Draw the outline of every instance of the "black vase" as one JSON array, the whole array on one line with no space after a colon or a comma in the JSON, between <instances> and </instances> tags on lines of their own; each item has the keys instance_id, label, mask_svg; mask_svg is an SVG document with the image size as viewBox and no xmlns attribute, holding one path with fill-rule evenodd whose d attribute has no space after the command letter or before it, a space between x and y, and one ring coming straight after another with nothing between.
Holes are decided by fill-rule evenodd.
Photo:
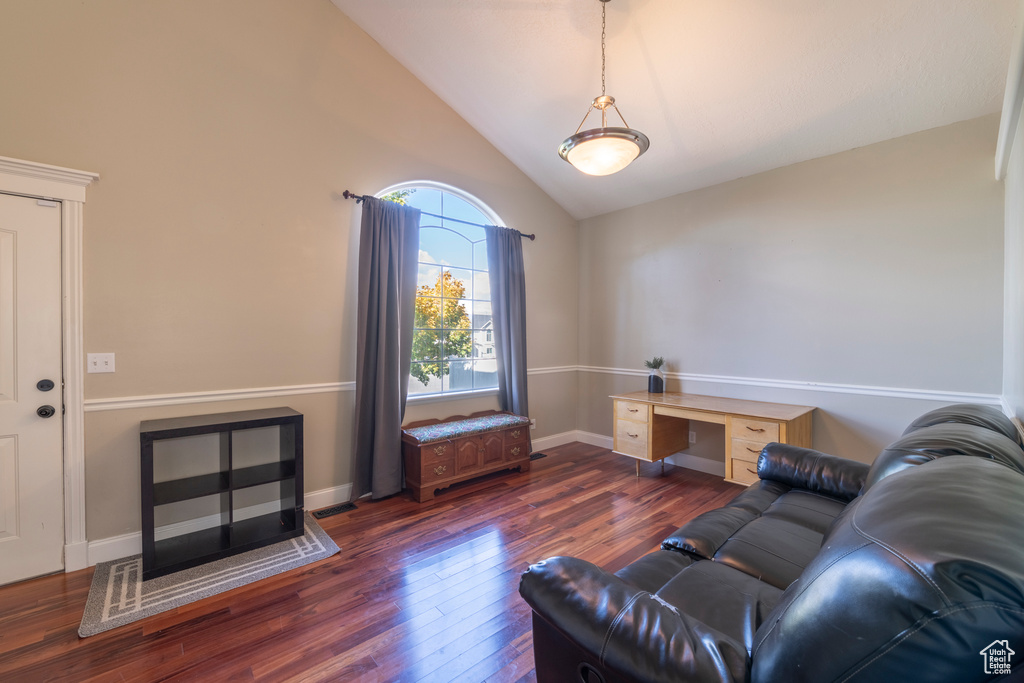
<instances>
[{"instance_id":1,"label":"black vase","mask_svg":"<svg viewBox=\"0 0 1024 683\"><path fill-rule=\"evenodd\" d=\"M648 393L664 393L664 378L658 374L652 373L649 375L648 388Z\"/></svg>"}]
</instances>

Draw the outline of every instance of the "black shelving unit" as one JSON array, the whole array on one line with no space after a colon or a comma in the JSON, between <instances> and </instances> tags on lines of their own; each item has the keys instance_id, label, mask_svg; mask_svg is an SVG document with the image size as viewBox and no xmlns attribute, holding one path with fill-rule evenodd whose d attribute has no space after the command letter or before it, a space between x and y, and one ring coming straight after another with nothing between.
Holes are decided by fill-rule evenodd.
<instances>
[{"instance_id":1,"label":"black shelving unit","mask_svg":"<svg viewBox=\"0 0 1024 683\"><path fill-rule=\"evenodd\" d=\"M245 551L303 535L303 416L289 407L144 421L140 425L142 501L143 579L151 579ZM156 482L154 478L154 458L155 444L161 441L191 437L209 434L219 434L218 466L212 471L198 475ZM156 507L207 497L217 497L222 523L218 526L159 540L155 539ZM276 426L279 432L278 457L276 461L248 466L238 466L233 435L238 432ZM280 482L279 511L244 519L236 519L235 492L243 489Z\"/></svg>"}]
</instances>

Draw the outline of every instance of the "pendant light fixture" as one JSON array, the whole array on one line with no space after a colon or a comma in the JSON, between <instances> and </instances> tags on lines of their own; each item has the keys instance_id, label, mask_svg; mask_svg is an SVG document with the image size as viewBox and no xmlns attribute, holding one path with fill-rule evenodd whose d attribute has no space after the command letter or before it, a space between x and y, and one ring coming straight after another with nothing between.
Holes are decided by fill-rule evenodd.
<instances>
[{"instance_id":1,"label":"pendant light fixture","mask_svg":"<svg viewBox=\"0 0 1024 683\"><path fill-rule=\"evenodd\" d=\"M605 75L606 67L605 50L606 4L611 0L599 0L602 4L601 52L602 56L602 94L593 100L576 132L559 146L559 155L583 173L596 176L610 175L623 169L649 148L649 140L646 135L629 127L612 97L605 92ZM601 127L580 131L593 110L601 112ZM607 127L608 108L613 109L622 122L623 127Z\"/></svg>"}]
</instances>

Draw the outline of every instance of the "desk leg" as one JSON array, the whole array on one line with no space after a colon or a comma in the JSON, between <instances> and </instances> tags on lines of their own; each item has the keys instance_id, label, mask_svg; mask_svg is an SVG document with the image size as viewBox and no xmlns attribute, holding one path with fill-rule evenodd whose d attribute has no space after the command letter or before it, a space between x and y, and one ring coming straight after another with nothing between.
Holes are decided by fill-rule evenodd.
<instances>
[{"instance_id":1,"label":"desk leg","mask_svg":"<svg viewBox=\"0 0 1024 683\"><path fill-rule=\"evenodd\" d=\"M662 476L664 476L665 470L665 462L664 458L662 458L661 463L661 472Z\"/></svg>"},{"instance_id":2,"label":"desk leg","mask_svg":"<svg viewBox=\"0 0 1024 683\"><path fill-rule=\"evenodd\" d=\"M639 459L635 459L636 473L636 477L639 478L640 474L640 470Z\"/></svg>"}]
</instances>

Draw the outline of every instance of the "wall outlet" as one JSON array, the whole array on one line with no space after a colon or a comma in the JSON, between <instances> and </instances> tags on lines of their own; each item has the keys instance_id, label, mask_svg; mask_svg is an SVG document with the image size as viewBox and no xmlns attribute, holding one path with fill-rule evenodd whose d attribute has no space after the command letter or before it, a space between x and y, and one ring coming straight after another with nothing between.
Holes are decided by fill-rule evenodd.
<instances>
[{"instance_id":1,"label":"wall outlet","mask_svg":"<svg viewBox=\"0 0 1024 683\"><path fill-rule=\"evenodd\" d=\"M696 437L696 431L691 430L690 432L689 430L689 443L692 444L696 443L697 438Z\"/></svg>"},{"instance_id":2,"label":"wall outlet","mask_svg":"<svg viewBox=\"0 0 1024 683\"><path fill-rule=\"evenodd\" d=\"M536 418L532 418L530 421L531 429L532 430L536 429Z\"/></svg>"},{"instance_id":3,"label":"wall outlet","mask_svg":"<svg viewBox=\"0 0 1024 683\"><path fill-rule=\"evenodd\" d=\"M115 353L89 353L87 356L87 373L111 373L115 372Z\"/></svg>"}]
</instances>

